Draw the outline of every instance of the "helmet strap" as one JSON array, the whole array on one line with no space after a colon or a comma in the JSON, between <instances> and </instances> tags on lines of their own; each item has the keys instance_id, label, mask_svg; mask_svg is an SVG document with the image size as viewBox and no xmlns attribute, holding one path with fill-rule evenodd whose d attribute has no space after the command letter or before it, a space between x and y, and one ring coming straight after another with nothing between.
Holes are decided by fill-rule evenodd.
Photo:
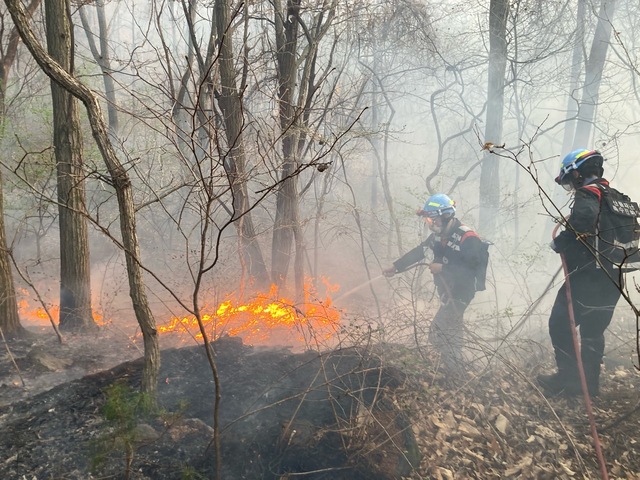
<instances>
[{"instance_id":1,"label":"helmet strap","mask_svg":"<svg viewBox=\"0 0 640 480\"><path fill-rule=\"evenodd\" d=\"M584 185L585 179L582 175L578 170L573 170L570 172L571 178L571 184L573 185L574 189L578 189Z\"/></svg>"},{"instance_id":2,"label":"helmet strap","mask_svg":"<svg viewBox=\"0 0 640 480\"><path fill-rule=\"evenodd\" d=\"M441 216L442 222L442 233L444 234L449 232L451 226L453 225L452 220L454 216L452 215L443 215Z\"/></svg>"}]
</instances>

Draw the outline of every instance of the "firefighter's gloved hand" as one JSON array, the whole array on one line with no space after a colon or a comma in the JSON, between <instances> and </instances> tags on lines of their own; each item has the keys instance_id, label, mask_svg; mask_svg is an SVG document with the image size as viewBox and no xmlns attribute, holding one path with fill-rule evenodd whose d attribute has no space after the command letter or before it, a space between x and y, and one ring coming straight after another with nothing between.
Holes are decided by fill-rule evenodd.
<instances>
[{"instance_id":1,"label":"firefighter's gloved hand","mask_svg":"<svg viewBox=\"0 0 640 480\"><path fill-rule=\"evenodd\" d=\"M559 253L558 247L557 246L554 239L549 244L549 246L554 252Z\"/></svg>"},{"instance_id":2,"label":"firefighter's gloved hand","mask_svg":"<svg viewBox=\"0 0 640 480\"><path fill-rule=\"evenodd\" d=\"M438 274L442 273L443 265L444 264L438 263L431 263L429 266L429 268L432 274Z\"/></svg>"},{"instance_id":3,"label":"firefighter's gloved hand","mask_svg":"<svg viewBox=\"0 0 640 480\"><path fill-rule=\"evenodd\" d=\"M392 277L397 273L394 265L383 270L383 272L382 272L385 277Z\"/></svg>"}]
</instances>

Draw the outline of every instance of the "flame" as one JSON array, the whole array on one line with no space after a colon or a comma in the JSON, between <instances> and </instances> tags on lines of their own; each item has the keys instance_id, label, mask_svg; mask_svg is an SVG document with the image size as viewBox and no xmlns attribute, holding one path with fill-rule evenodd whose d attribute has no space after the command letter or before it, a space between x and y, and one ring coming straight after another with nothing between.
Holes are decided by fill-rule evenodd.
<instances>
[{"instance_id":1,"label":"flame","mask_svg":"<svg viewBox=\"0 0 640 480\"><path fill-rule=\"evenodd\" d=\"M305 282L304 300L298 304L291 300L279 295L277 285L272 285L267 293L258 293L248 300L240 301L236 294L229 294L223 302L212 308L202 308L201 321L210 340L214 340L224 335L241 337L245 343L256 345L285 345L310 347L320 343L324 343L334 337L340 327L341 311L334 306L330 294L338 291L340 286L330 284L328 280L321 278L326 292L324 300L320 299L310 279ZM32 325L42 327L50 325L49 313L57 325L59 317L59 305L47 304L47 310L42 306L32 307L38 300L31 299L28 291L21 289L18 307L21 320ZM174 333L199 340L203 338L197 319L193 315L182 317L173 317L166 324L158 326L158 332L162 334ZM98 325L103 326L107 324L102 315L94 311L93 316Z\"/></svg>"},{"instance_id":2,"label":"flame","mask_svg":"<svg viewBox=\"0 0 640 480\"><path fill-rule=\"evenodd\" d=\"M30 306L33 302L30 297L29 291L25 289L19 289L19 293L22 298L17 301L18 311L20 320L35 326L45 326L50 325L49 313L53 321L57 324L59 320L60 306L53 304L48 304L46 308L38 301L41 306L34 307ZM92 312L94 320L99 326L105 325L102 314L98 313L94 309ZM49 314L46 313L48 309Z\"/></svg>"},{"instance_id":3,"label":"flame","mask_svg":"<svg viewBox=\"0 0 640 480\"><path fill-rule=\"evenodd\" d=\"M332 305L331 298L327 295L323 301L319 300L310 280L305 283L305 298L302 304L297 305L289 299L279 296L277 285L272 285L268 293L257 293L249 301L241 302L235 294L231 294L210 313L201 314L202 323L211 339L216 339L223 335L240 336L246 344L284 344L293 342L308 345L314 342L323 342L334 336L340 325L341 312ZM158 328L160 333L187 331L196 339L203 339L197 320L194 316L173 317L169 323ZM328 293L337 291L339 287L322 279Z\"/></svg>"}]
</instances>

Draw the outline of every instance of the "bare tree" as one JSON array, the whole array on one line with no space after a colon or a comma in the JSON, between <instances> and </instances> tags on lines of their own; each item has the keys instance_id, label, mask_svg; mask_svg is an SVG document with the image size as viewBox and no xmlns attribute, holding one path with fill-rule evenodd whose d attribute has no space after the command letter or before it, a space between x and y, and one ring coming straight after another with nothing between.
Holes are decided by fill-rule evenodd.
<instances>
[{"instance_id":1,"label":"bare tree","mask_svg":"<svg viewBox=\"0 0 640 480\"><path fill-rule=\"evenodd\" d=\"M505 74L507 57L506 27L509 9L509 0L491 0L489 12L489 54L488 77L487 112L485 130L485 142L497 145L502 143ZM479 229L484 232L494 232L497 224L500 200L500 182L498 157L490 155L487 150L483 159L480 180L480 202Z\"/></svg>"},{"instance_id":2,"label":"bare tree","mask_svg":"<svg viewBox=\"0 0 640 480\"><path fill-rule=\"evenodd\" d=\"M579 88L580 75L584 62L585 19L586 13L586 0L578 0L576 15L576 22L575 35L571 60L571 66L569 82L569 90L567 98L567 111L566 116L567 122L564 128L564 134L561 154L563 155L570 152L574 147L574 139L576 128L576 120L578 113L578 101L574 96Z\"/></svg>"},{"instance_id":3,"label":"bare tree","mask_svg":"<svg viewBox=\"0 0 640 480\"><path fill-rule=\"evenodd\" d=\"M7 241L4 217L3 185L4 179L0 168L0 329L7 335L23 334L24 330L20 322L18 311L10 257ZM1 45L0 52L1 77L0 82L0 131L4 132L5 121L7 106L7 86L11 69L17 57L20 38L17 29L11 28L6 44ZM40 4L40 0L32 0L25 10L30 17Z\"/></svg>"},{"instance_id":4,"label":"bare tree","mask_svg":"<svg viewBox=\"0 0 640 480\"><path fill-rule=\"evenodd\" d=\"M230 213L240 240L239 256L243 269L259 289L268 287L270 279L257 236L251 212L251 204L247 187L249 176L246 170L245 131L245 121L242 102L242 93L238 87L233 35L236 28L229 1L216 1L214 4L210 34L205 49L200 50L195 23L197 2L182 0L182 4L188 31L188 49L187 64L177 92L174 96L175 105L173 115L180 143L185 154L194 156L193 161L196 170L200 170L205 159L209 156L209 146L217 144L227 150L221 165L230 181L231 200ZM197 63L198 75L195 79L196 99L193 103L195 110L191 122L181 121L182 117L192 108L187 96L189 88L188 81L194 58ZM190 152L188 145L190 136L182 125L193 125L197 131L199 146ZM167 57L167 66L172 64Z\"/></svg>"},{"instance_id":5,"label":"bare tree","mask_svg":"<svg viewBox=\"0 0 640 480\"><path fill-rule=\"evenodd\" d=\"M272 277L274 282L281 286L286 282L291 256L295 232L299 227L298 186L295 173L299 165L299 160L296 156L297 132L295 128L297 113L295 108L296 76L298 71L297 58L297 47L299 31L300 0L287 0L283 7L281 0L274 0L274 18L278 80L278 98L280 126L282 133L282 144L283 160L279 179L282 183L277 196L277 203L272 245ZM298 290L300 291L302 279L296 277Z\"/></svg>"},{"instance_id":6,"label":"bare tree","mask_svg":"<svg viewBox=\"0 0 640 480\"><path fill-rule=\"evenodd\" d=\"M79 8L79 12L82 24L86 34L91 52L95 60L102 72L105 89L105 94L107 101L107 109L110 132L114 138L118 131L118 116L115 83L112 75L111 56L108 43L109 35L107 24L104 1L102 0L96 0L95 5L98 27L98 32L94 34L88 14L89 6L84 4Z\"/></svg>"},{"instance_id":7,"label":"bare tree","mask_svg":"<svg viewBox=\"0 0 640 480\"><path fill-rule=\"evenodd\" d=\"M215 29L219 54L218 63L220 74L220 90L218 98L225 130L228 155L223 155L228 158L223 163L231 187L233 198L233 218L242 241L245 264L250 275L256 279L260 287L265 287L269 281L269 277L261 250L258 244L251 214L248 210L250 206L247 185L246 159L243 133L244 123L241 94L236 84L236 71L234 63L233 32L229 0L216 0L215 5Z\"/></svg>"},{"instance_id":8,"label":"bare tree","mask_svg":"<svg viewBox=\"0 0 640 480\"><path fill-rule=\"evenodd\" d=\"M618 0L601 0L597 24L588 59L585 65L585 75L581 102L579 108L575 137L573 143L573 148L588 147L591 135L591 130L599 100L599 91L613 27L611 23Z\"/></svg>"},{"instance_id":9,"label":"bare tree","mask_svg":"<svg viewBox=\"0 0 640 480\"><path fill-rule=\"evenodd\" d=\"M6 4L23 41L45 73L85 104L93 135L109 172L118 200L122 241L121 247L124 251L127 265L130 294L137 319L143 335L145 358L141 389L149 396L150 401L155 401L160 360L159 344L155 322L147 299L140 260L140 248L137 233L132 187L128 174L118 159L110 140L108 130L97 95L90 89L71 75L48 55L38 41L29 25L29 19L20 0L5 0Z\"/></svg>"},{"instance_id":10,"label":"bare tree","mask_svg":"<svg viewBox=\"0 0 640 480\"><path fill-rule=\"evenodd\" d=\"M11 335L19 335L25 332L20 322L18 312L12 273L12 266L10 260L10 256L7 247L4 218L3 187L2 189L3 177L0 169L0 329L4 334Z\"/></svg>"},{"instance_id":11,"label":"bare tree","mask_svg":"<svg viewBox=\"0 0 640 480\"><path fill-rule=\"evenodd\" d=\"M285 285L291 259L291 252L294 251L294 281L298 298L302 298L304 285L304 237L300 219L299 173L304 166L302 161L308 137L310 114L314 99L325 76L320 75L316 78L319 45L332 24L336 13L337 0L328 2L315 12L311 8L308 17L303 16L301 0L287 0L286 5L279 0L274 0L274 12L275 58L276 62L278 114L282 160L278 175L279 186L276 199L276 214L272 242L272 281L278 285ZM306 40L305 48L299 47L298 42L302 31ZM332 65L326 65L325 69L330 69ZM315 161L311 161L306 165L312 165Z\"/></svg>"},{"instance_id":12,"label":"bare tree","mask_svg":"<svg viewBox=\"0 0 640 480\"><path fill-rule=\"evenodd\" d=\"M86 200L79 115L76 100L70 93L52 79L51 81L54 121L53 139L57 170L58 203L60 231L60 330L77 331L95 329L96 325L92 315L91 305L90 263L86 211ZM71 21L69 0L45 0L47 43L49 54L68 73L73 74L74 69L73 46L73 29Z\"/></svg>"},{"instance_id":13,"label":"bare tree","mask_svg":"<svg viewBox=\"0 0 640 480\"><path fill-rule=\"evenodd\" d=\"M17 57L19 44L21 40L17 30L11 27L6 43L0 46L0 63L1 67L0 90L0 114L3 122L7 112L7 90L11 69L15 63ZM41 0L32 0L26 7L26 12L30 17L37 10L41 3ZM3 17L2 19L2 26L6 25Z\"/></svg>"}]
</instances>

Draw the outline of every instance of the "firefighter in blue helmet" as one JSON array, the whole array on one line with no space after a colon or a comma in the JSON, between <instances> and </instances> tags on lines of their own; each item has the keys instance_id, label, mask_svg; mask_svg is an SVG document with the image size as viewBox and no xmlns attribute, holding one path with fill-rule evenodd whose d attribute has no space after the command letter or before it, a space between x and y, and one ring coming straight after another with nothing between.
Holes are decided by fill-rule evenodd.
<instances>
[{"instance_id":1,"label":"firefighter in blue helmet","mask_svg":"<svg viewBox=\"0 0 640 480\"><path fill-rule=\"evenodd\" d=\"M440 353L444 364L452 368L460 367L462 358L463 336L463 313L473 298L477 290L484 290L484 274L486 270L486 260L487 252L486 245L472 229L462 224L455 216L455 202L446 195L440 193L430 196L423 207L417 214L427 222L432 233L425 241L394 262L392 266L382 271L386 277L390 277L425 259L425 251L428 247L433 253L433 260L429 265L441 301L441 305L432 322L429 335L429 341Z\"/></svg>"},{"instance_id":2,"label":"firefighter in blue helmet","mask_svg":"<svg viewBox=\"0 0 640 480\"><path fill-rule=\"evenodd\" d=\"M549 319L549 331L558 372L550 375L539 375L537 379L540 386L549 394L564 393L574 395L582 392L571 328L569 307L572 306L576 326L580 332L581 356L588 388L591 395L598 395L600 370L605 344L604 333L611 321L615 306L621 295L621 276L614 263L607 261L607 256L602 254L603 237L599 232L599 226L608 210L603 208L604 198L610 188L608 181L603 178L603 156L596 150L578 149L568 154L563 160L556 182L574 194L574 200L565 229L550 243L553 250L563 256L567 277L557 294Z\"/></svg>"}]
</instances>

